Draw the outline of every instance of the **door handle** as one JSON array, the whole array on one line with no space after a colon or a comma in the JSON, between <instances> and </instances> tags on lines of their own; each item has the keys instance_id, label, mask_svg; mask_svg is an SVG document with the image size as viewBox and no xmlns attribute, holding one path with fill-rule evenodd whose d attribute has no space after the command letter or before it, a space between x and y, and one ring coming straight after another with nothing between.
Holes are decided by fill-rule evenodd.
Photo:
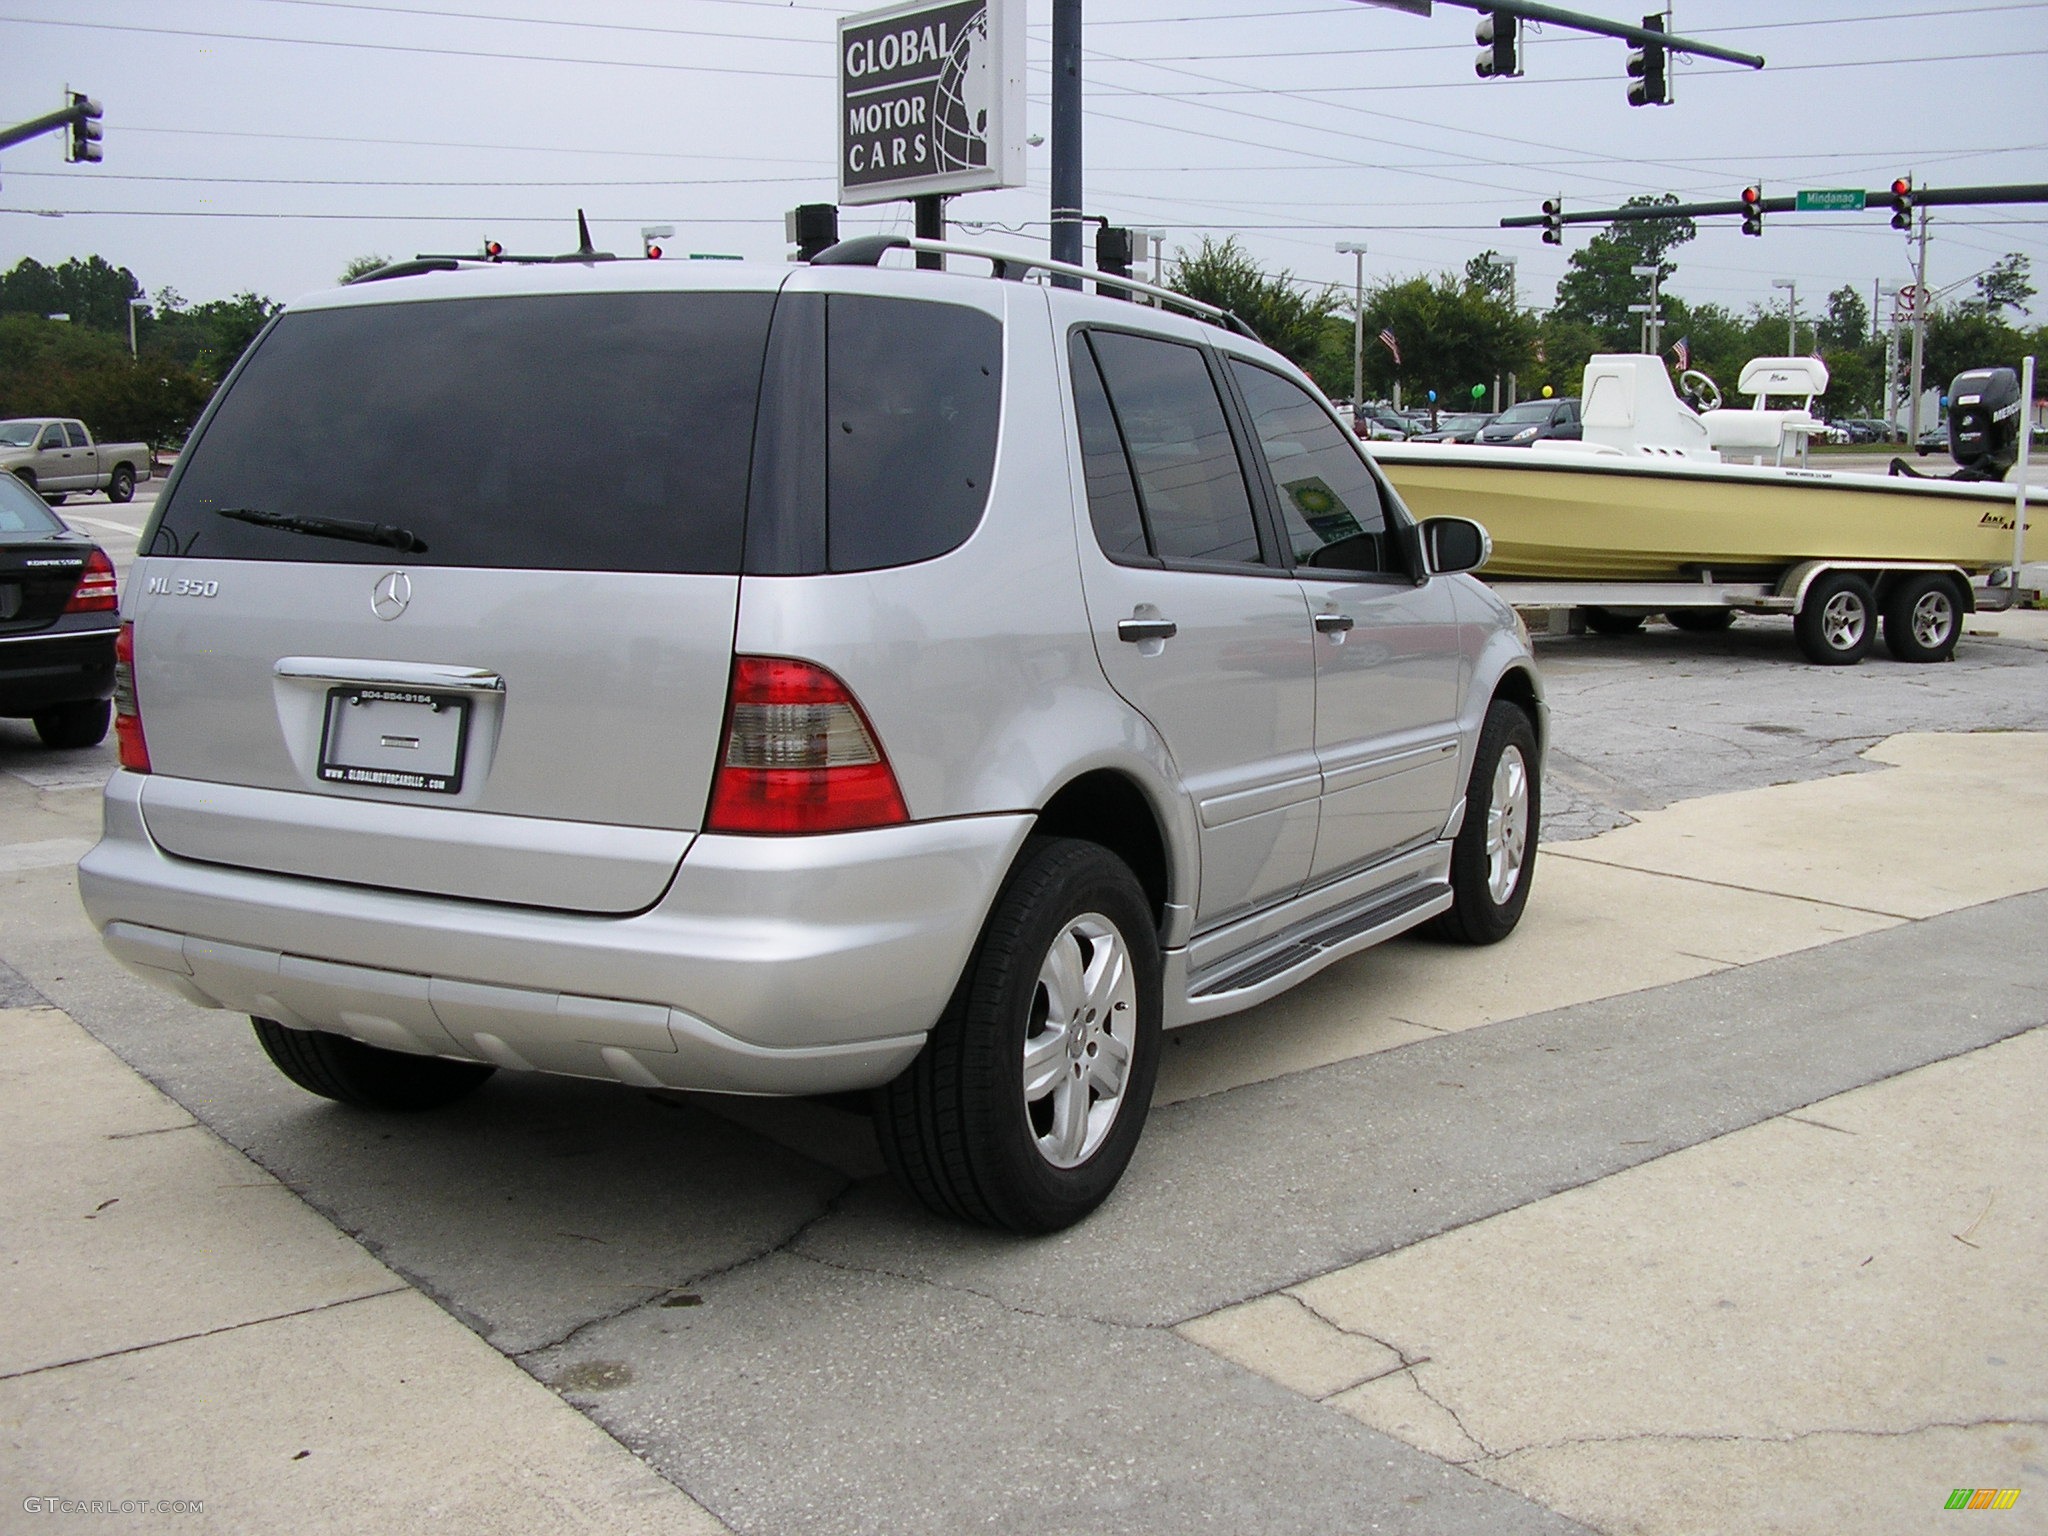
<instances>
[{"instance_id":1,"label":"door handle","mask_svg":"<svg viewBox=\"0 0 2048 1536\"><path fill-rule=\"evenodd\" d=\"M1155 640L1163 641L1174 637L1177 633L1177 623L1166 619L1149 619L1127 618L1119 621L1117 627L1118 638L1123 642L1136 643Z\"/></svg>"},{"instance_id":2,"label":"door handle","mask_svg":"<svg viewBox=\"0 0 2048 1536\"><path fill-rule=\"evenodd\" d=\"M1355 621L1348 615L1335 612L1324 612L1314 615L1314 626L1320 634L1340 634L1350 631L1354 626Z\"/></svg>"}]
</instances>

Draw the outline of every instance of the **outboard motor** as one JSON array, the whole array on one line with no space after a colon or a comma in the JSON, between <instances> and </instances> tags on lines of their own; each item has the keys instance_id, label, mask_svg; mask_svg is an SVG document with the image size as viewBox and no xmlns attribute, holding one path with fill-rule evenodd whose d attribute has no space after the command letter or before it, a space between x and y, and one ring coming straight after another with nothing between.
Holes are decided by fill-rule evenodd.
<instances>
[{"instance_id":1,"label":"outboard motor","mask_svg":"<svg viewBox=\"0 0 2048 1536\"><path fill-rule=\"evenodd\" d=\"M1950 388L1951 409L1949 423L1950 452L1969 479L2002 480L2016 462L2023 411L2018 376L2012 368L1972 369L1956 376Z\"/></svg>"},{"instance_id":2,"label":"outboard motor","mask_svg":"<svg viewBox=\"0 0 2048 1536\"><path fill-rule=\"evenodd\" d=\"M2002 481L2017 461L2023 409L2018 377L2013 369L2001 367L1967 370L1954 378L1949 391L1949 450L1960 467L1949 479L1960 481ZM1894 458L1890 473L1918 478L1927 478L1901 459Z\"/></svg>"}]
</instances>

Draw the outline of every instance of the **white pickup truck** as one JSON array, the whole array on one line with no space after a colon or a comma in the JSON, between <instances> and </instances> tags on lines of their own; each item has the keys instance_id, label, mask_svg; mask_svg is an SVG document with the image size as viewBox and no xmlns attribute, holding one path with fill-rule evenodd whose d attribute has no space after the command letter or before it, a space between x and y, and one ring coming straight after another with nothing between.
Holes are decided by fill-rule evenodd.
<instances>
[{"instance_id":1,"label":"white pickup truck","mask_svg":"<svg viewBox=\"0 0 2048 1536\"><path fill-rule=\"evenodd\" d=\"M147 446L140 443L98 444L80 420L58 418L0 419L0 471L12 473L52 504L61 503L67 493L105 490L111 502L128 502L138 481L151 478L152 457Z\"/></svg>"}]
</instances>

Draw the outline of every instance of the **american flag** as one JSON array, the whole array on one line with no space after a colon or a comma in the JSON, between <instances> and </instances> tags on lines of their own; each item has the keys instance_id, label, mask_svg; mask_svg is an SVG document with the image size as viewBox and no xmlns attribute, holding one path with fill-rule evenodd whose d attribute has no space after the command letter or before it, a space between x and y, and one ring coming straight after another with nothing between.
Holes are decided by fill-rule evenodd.
<instances>
[{"instance_id":1,"label":"american flag","mask_svg":"<svg viewBox=\"0 0 2048 1536\"><path fill-rule=\"evenodd\" d=\"M1378 340L1389 350L1397 367L1401 365L1402 361L1400 350L1395 336L1390 328L1385 328L1379 334Z\"/></svg>"},{"instance_id":2,"label":"american flag","mask_svg":"<svg viewBox=\"0 0 2048 1536\"><path fill-rule=\"evenodd\" d=\"M1674 343L1673 350L1678 368L1683 371L1689 368L1689 337L1682 337Z\"/></svg>"}]
</instances>

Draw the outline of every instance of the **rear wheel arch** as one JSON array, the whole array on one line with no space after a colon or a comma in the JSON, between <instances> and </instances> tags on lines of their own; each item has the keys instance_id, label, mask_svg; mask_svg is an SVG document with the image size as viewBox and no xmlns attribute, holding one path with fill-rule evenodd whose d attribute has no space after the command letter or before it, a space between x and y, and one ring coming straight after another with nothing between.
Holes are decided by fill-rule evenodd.
<instances>
[{"instance_id":1,"label":"rear wheel arch","mask_svg":"<svg viewBox=\"0 0 2048 1536\"><path fill-rule=\"evenodd\" d=\"M1142 787L1132 777L1112 769L1097 769L1084 773L1060 787L1040 812L1033 832L1040 837L1062 837L1097 843L1121 859L1137 879L1157 924L1164 926L1166 906L1174 900L1174 873L1168 855L1168 842L1159 815Z\"/></svg>"}]
</instances>

